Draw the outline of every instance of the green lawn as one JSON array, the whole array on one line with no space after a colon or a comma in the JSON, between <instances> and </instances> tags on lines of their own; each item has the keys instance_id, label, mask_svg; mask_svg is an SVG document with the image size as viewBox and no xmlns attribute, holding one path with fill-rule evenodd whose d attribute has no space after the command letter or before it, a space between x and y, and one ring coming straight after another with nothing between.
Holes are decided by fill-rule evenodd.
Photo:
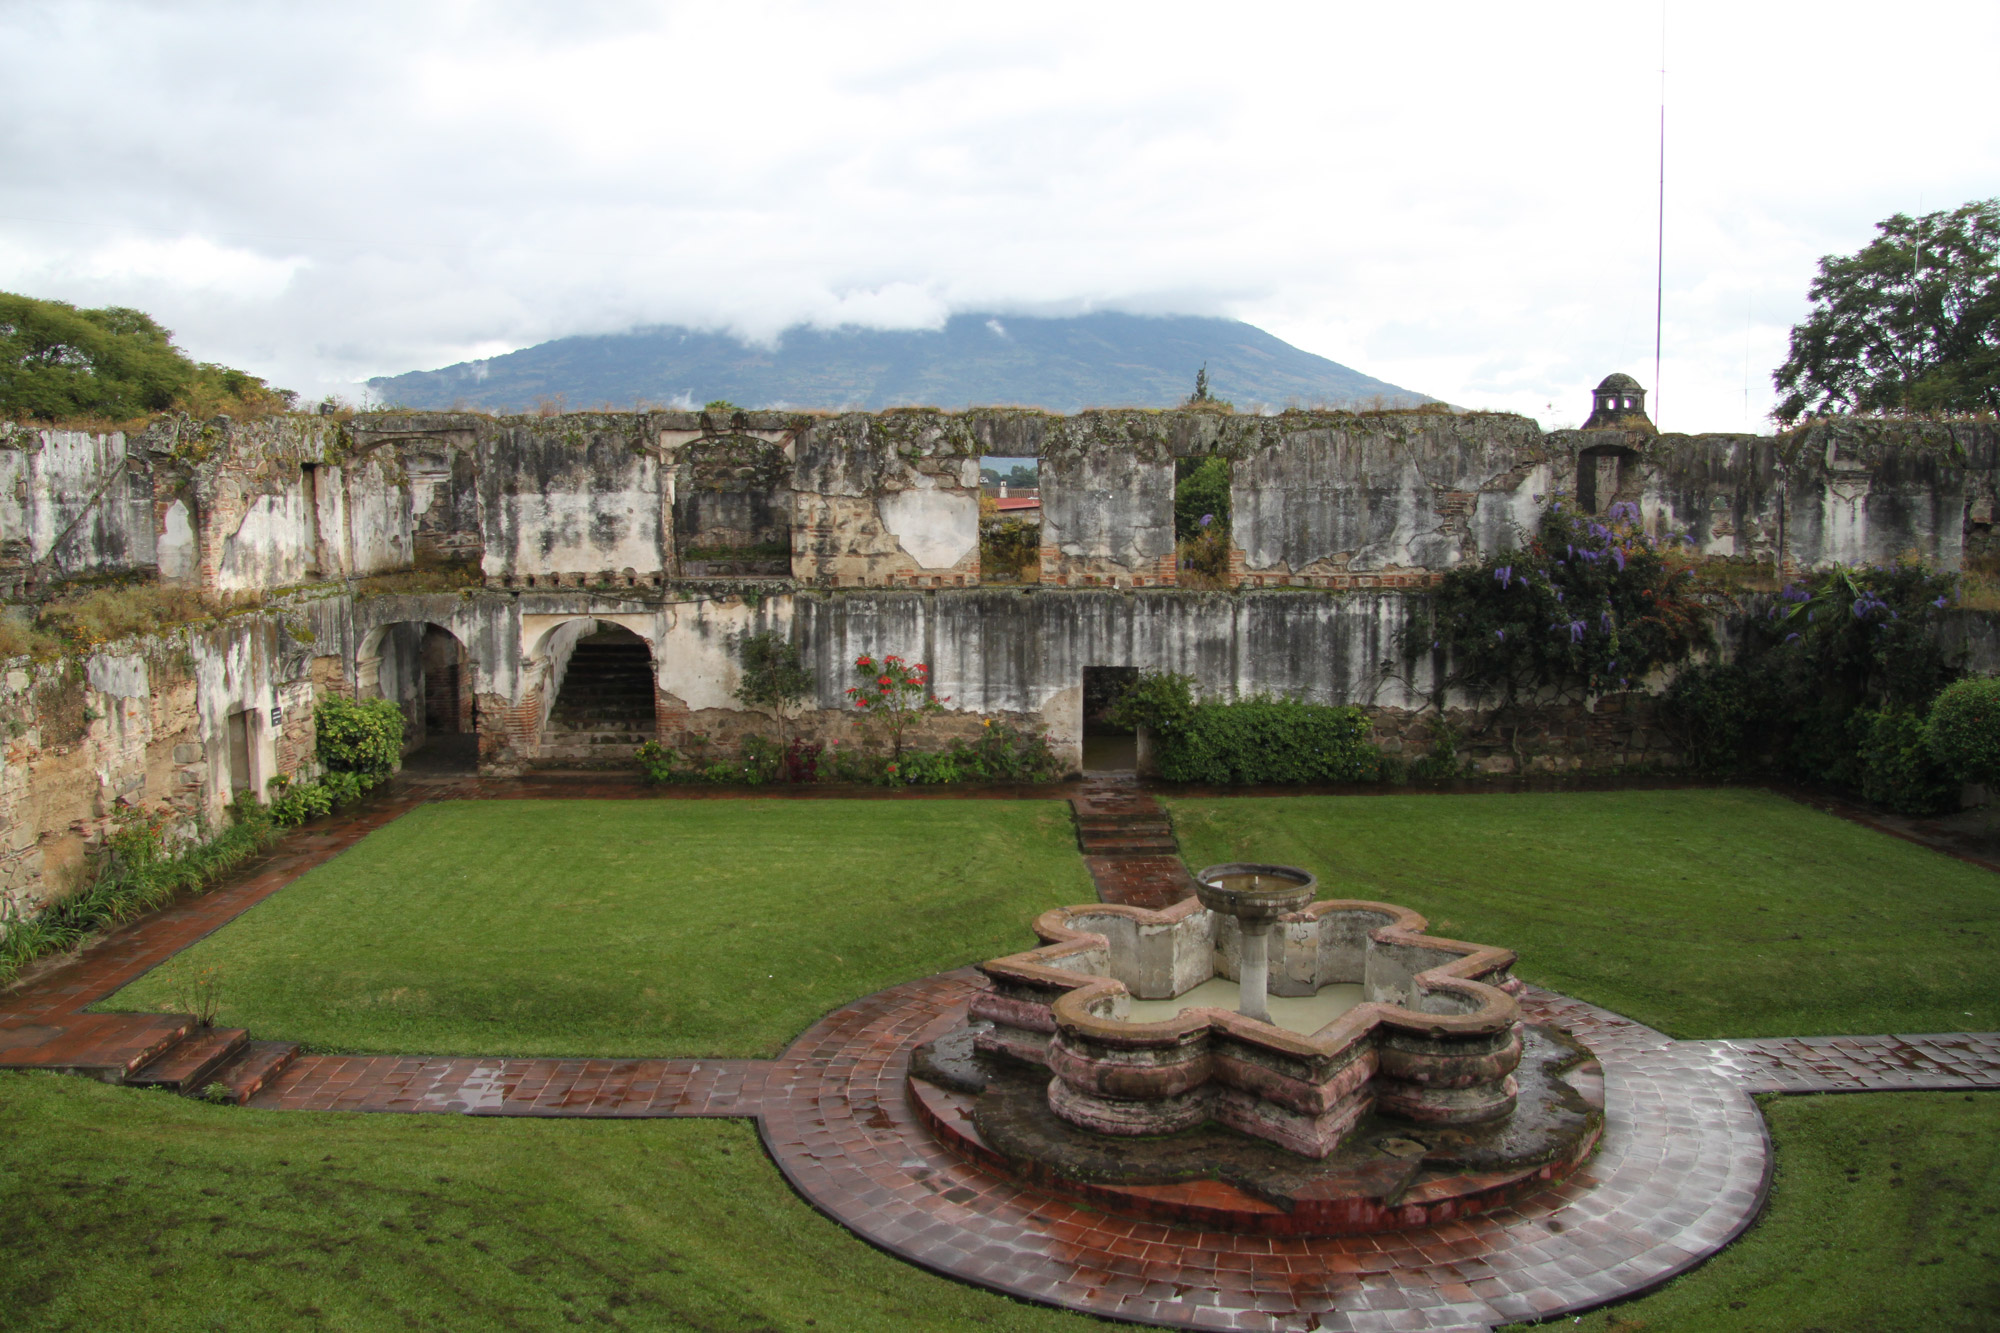
<instances>
[{"instance_id":1,"label":"green lawn","mask_svg":"<svg viewBox=\"0 0 2000 1333\"><path fill-rule=\"evenodd\" d=\"M1244 860L1299 864L1319 874L1321 896L1384 900L1424 912L1437 934L1516 949L1522 978L1589 1000L1683 1038L1856 1033L1917 1033L2000 1028L2000 876L1760 791L1731 789L1463 796L1174 799L1168 802L1189 866Z\"/></svg>"},{"instance_id":2,"label":"green lawn","mask_svg":"<svg viewBox=\"0 0 2000 1333\"><path fill-rule=\"evenodd\" d=\"M735 1333L911 1329L1041 1333L1103 1326L941 1279L871 1249L791 1193L745 1121L492 1121L469 1117L282 1113L223 1108L59 1076L0 1073L0 1236L0 1324L11 1330L231 1331L318 1330L545 1330L572 1326Z\"/></svg>"},{"instance_id":3,"label":"green lawn","mask_svg":"<svg viewBox=\"0 0 2000 1333\"><path fill-rule=\"evenodd\" d=\"M877 1252L797 1200L765 1157L748 1122L695 1120L610 1122L282 1113L221 1108L54 1075L0 1074L0 1233L8 1237L0 1300L8 1329L244 1330L540 1329L576 1325L717 1333L790 1333L794 1330L1054 1330L1104 1327L939 1279ZM2000 1093L1765 1098L1779 1155L1767 1214L1731 1248L1656 1295L1560 1325L1596 1333L1862 1333L1986 1329L2000 1301Z\"/></svg>"},{"instance_id":4,"label":"green lawn","mask_svg":"<svg viewBox=\"0 0 2000 1333\"><path fill-rule=\"evenodd\" d=\"M172 1008L177 976L210 965L220 973L221 1022L324 1051L569 1056L773 1056L824 1012L883 987L1034 945L1029 921L1051 906L1095 900L1065 804L1051 801L457 801L420 807L307 875L106 1002L118 1009Z\"/></svg>"},{"instance_id":5,"label":"green lawn","mask_svg":"<svg viewBox=\"0 0 2000 1333\"><path fill-rule=\"evenodd\" d=\"M1586 1333L1984 1333L2000 1320L2000 1092L1975 1093L1899 1093L1761 1098L1778 1149L1772 1193L1766 1212L1741 1239L1711 1260L1653 1295L1554 1326Z\"/></svg>"}]
</instances>

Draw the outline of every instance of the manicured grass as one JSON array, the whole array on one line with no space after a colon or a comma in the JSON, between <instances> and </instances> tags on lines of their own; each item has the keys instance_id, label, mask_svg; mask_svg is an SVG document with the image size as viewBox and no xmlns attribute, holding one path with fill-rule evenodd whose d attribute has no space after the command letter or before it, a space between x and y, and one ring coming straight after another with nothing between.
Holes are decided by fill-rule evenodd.
<instances>
[{"instance_id":1,"label":"manicured grass","mask_svg":"<svg viewBox=\"0 0 2000 1333\"><path fill-rule=\"evenodd\" d=\"M1730 1248L1655 1294L1555 1325L1579 1333L1933 1333L1971 1333L1994 1329L2000 1308L2000 1092L1864 1094L1761 1098L1778 1149L1771 1197L1764 1216Z\"/></svg>"},{"instance_id":2,"label":"manicured grass","mask_svg":"<svg viewBox=\"0 0 2000 1333\"><path fill-rule=\"evenodd\" d=\"M171 1008L178 971L214 965L221 977L221 1023L331 1051L445 1054L641 1056L772 1056L828 1010L886 986L1034 945L1028 923L1047 907L1094 900L1066 806L1058 802L709 800L705 801L473 801L422 806L301 879L111 999L107 1008Z\"/></svg>"},{"instance_id":3,"label":"manicured grass","mask_svg":"<svg viewBox=\"0 0 2000 1333\"><path fill-rule=\"evenodd\" d=\"M265 1333L276 1330L543 1330L573 1326L736 1333L902 1329L1040 1333L1102 1326L940 1279L875 1251L792 1195L746 1122L681 1120L594 1122L244 1111L47 1075L0 1074L0 1195L0 1323L10 1330L208 1330Z\"/></svg>"},{"instance_id":4,"label":"manicured grass","mask_svg":"<svg viewBox=\"0 0 2000 1333\"><path fill-rule=\"evenodd\" d=\"M1766 793L1747 790L1676 791L1416 797L1174 799L1168 803L1190 867L1239 860L1301 864L1321 877L1320 896L1383 900L1422 911L1436 934L1516 949L1522 978L1594 1002L1683 1038L2000 1029L2000 876Z\"/></svg>"}]
</instances>

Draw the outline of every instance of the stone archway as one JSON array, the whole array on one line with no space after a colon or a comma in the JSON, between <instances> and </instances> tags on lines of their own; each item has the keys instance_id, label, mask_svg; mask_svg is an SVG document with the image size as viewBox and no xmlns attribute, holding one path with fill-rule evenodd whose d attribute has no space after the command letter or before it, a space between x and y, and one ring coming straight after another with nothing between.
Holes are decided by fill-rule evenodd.
<instances>
[{"instance_id":1,"label":"stone archway","mask_svg":"<svg viewBox=\"0 0 2000 1333\"><path fill-rule=\"evenodd\" d=\"M625 767L640 745L659 736L659 695L657 658L652 640L619 617L576 617L549 628L537 640L529 660L539 668L539 726L532 758L537 766L552 768Z\"/></svg>"},{"instance_id":2,"label":"stone archway","mask_svg":"<svg viewBox=\"0 0 2000 1333\"><path fill-rule=\"evenodd\" d=\"M472 770L477 764L478 710L474 664L463 640L451 629L432 621L412 620L381 624L367 634L356 657L355 683L357 699L387 698L397 703L405 718L404 752L405 768L447 771Z\"/></svg>"}]
</instances>

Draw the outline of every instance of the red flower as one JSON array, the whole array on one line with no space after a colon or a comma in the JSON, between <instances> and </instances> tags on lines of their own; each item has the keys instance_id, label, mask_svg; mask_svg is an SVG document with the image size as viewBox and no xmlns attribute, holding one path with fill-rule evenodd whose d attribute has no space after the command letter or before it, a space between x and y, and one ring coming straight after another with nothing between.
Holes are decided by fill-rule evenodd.
<instances>
[{"instance_id":1,"label":"red flower","mask_svg":"<svg viewBox=\"0 0 2000 1333\"><path fill-rule=\"evenodd\" d=\"M855 665L859 668L866 669L871 665L871 659L865 655L856 659Z\"/></svg>"},{"instance_id":2,"label":"red flower","mask_svg":"<svg viewBox=\"0 0 2000 1333\"><path fill-rule=\"evenodd\" d=\"M877 683L882 686L886 687L891 684L891 679L888 675L884 675L879 678Z\"/></svg>"}]
</instances>

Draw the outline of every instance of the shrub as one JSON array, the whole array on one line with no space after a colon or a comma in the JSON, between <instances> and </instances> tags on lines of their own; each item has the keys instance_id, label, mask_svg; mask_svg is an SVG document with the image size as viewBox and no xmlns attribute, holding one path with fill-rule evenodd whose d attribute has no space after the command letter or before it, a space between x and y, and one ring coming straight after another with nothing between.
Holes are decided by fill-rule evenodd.
<instances>
[{"instance_id":1,"label":"shrub","mask_svg":"<svg viewBox=\"0 0 2000 1333\"><path fill-rule=\"evenodd\" d=\"M1160 749L1160 773L1169 780L1219 785L1262 783L1362 782L1378 781L1382 773L1381 754L1367 740L1369 722L1361 710L1260 697L1236 703L1195 704L1185 723L1164 736Z\"/></svg>"},{"instance_id":2,"label":"shrub","mask_svg":"<svg viewBox=\"0 0 2000 1333\"><path fill-rule=\"evenodd\" d=\"M1498 691L1503 707L1551 690L1571 698L1627 689L1657 668L1685 661L1709 636L1708 616L1690 570L1680 567L1656 538L1645 533L1636 505L1616 504L1604 522L1568 510L1558 501L1544 513L1527 548L1489 556L1483 563L1446 573L1429 608L1417 602L1401 639L1409 660L1441 650L1449 663L1438 686Z\"/></svg>"},{"instance_id":3,"label":"shrub","mask_svg":"<svg viewBox=\"0 0 2000 1333\"><path fill-rule=\"evenodd\" d=\"M938 698L931 693L927 663L908 664L899 656L891 654L877 660L866 654L857 658L854 665L860 684L845 690L847 697L865 716L880 720L889 734L891 761L900 759L907 730L919 716L941 713L949 697Z\"/></svg>"},{"instance_id":4,"label":"shrub","mask_svg":"<svg viewBox=\"0 0 2000 1333\"><path fill-rule=\"evenodd\" d=\"M294 827L312 818L329 813L333 804L331 796L322 784L314 782L296 783L281 778L273 780L272 786L278 789L268 803L271 820L279 828Z\"/></svg>"},{"instance_id":5,"label":"shrub","mask_svg":"<svg viewBox=\"0 0 2000 1333\"><path fill-rule=\"evenodd\" d=\"M1946 687L1933 702L1928 720L1928 743L1931 756L1958 780L2000 786L2000 678L1962 679Z\"/></svg>"},{"instance_id":6,"label":"shrub","mask_svg":"<svg viewBox=\"0 0 2000 1333\"><path fill-rule=\"evenodd\" d=\"M1114 703L1109 712L1109 719L1118 726L1136 729L1143 727L1163 738L1185 727L1196 708L1192 692L1193 679L1183 674L1146 672L1142 674Z\"/></svg>"},{"instance_id":7,"label":"shrub","mask_svg":"<svg viewBox=\"0 0 2000 1333\"><path fill-rule=\"evenodd\" d=\"M1853 717L1861 775L1861 794L1867 799L1909 816L1936 814L1956 808L1959 782L1932 756L1925 721L1914 709L1891 707L1877 711L1859 710Z\"/></svg>"},{"instance_id":8,"label":"shrub","mask_svg":"<svg viewBox=\"0 0 2000 1333\"><path fill-rule=\"evenodd\" d=\"M80 890L46 906L39 914L27 918L10 909L0 924L0 982L5 982L36 957L78 946L95 930L160 906L182 893L206 888L270 842L273 824L263 806L247 800L232 808L232 825L211 838L201 835L176 849L167 845L163 817L136 812L124 814L95 863L95 877Z\"/></svg>"},{"instance_id":9,"label":"shrub","mask_svg":"<svg viewBox=\"0 0 2000 1333\"><path fill-rule=\"evenodd\" d=\"M368 774L385 774L393 769L400 757L404 726L403 714L395 703L384 698L359 704L333 694L320 701L316 714L317 750L321 762L330 770Z\"/></svg>"},{"instance_id":10,"label":"shrub","mask_svg":"<svg viewBox=\"0 0 2000 1333\"><path fill-rule=\"evenodd\" d=\"M1759 717L1757 692L1749 672L1735 663L1705 663L1681 671L1663 697L1661 718L1663 726L1680 747L1688 765L1702 773L1733 773L1746 762L1746 753Z\"/></svg>"}]
</instances>

